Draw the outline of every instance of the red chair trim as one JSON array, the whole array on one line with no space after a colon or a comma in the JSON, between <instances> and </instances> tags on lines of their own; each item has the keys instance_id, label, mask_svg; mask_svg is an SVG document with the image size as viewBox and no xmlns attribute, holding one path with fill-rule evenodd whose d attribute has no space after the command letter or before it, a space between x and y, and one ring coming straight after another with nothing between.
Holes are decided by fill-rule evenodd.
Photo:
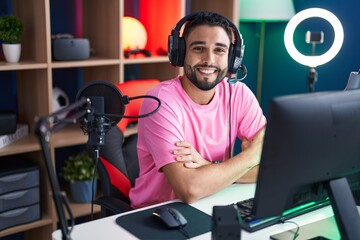
<instances>
[{"instance_id":1,"label":"red chair trim","mask_svg":"<svg viewBox=\"0 0 360 240\"><path fill-rule=\"evenodd\" d=\"M111 184L115 186L118 189L128 198L129 198L129 192L131 187L131 183L130 181L122 172L109 162L107 160L100 156L100 159L101 161L104 165L108 172Z\"/></svg>"}]
</instances>

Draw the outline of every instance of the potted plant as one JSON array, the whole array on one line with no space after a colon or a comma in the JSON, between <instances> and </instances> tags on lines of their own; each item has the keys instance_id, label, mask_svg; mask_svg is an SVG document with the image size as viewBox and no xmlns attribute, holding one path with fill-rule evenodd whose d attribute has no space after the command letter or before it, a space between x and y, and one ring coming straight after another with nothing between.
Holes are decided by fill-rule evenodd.
<instances>
[{"instance_id":1,"label":"potted plant","mask_svg":"<svg viewBox=\"0 0 360 240\"><path fill-rule=\"evenodd\" d=\"M21 20L17 17L13 15L5 15L0 18L0 39L1 39L3 43L2 44L4 54L6 61L14 63L19 61L21 53L21 46L20 42L23 32L23 26Z\"/></svg>"},{"instance_id":2,"label":"potted plant","mask_svg":"<svg viewBox=\"0 0 360 240\"><path fill-rule=\"evenodd\" d=\"M65 160L65 164L60 174L65 180L69 182L70 186L70 192L72 197L75 202L86 203L91 202L92 198L91 193L93 193L95 197L96 193L98 175L96 171L94 189L92 189L93 185L93 178L94 170L95 166L91 157L86 151L84 151L72 156L71 156Z\"/></svg>"}]
</instances>

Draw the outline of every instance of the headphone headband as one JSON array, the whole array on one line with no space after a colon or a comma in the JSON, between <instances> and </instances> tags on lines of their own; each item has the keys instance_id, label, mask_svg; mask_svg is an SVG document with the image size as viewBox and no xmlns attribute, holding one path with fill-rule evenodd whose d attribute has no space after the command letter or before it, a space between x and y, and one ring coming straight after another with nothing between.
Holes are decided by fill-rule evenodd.
<instances>
[{"instance_id":1,"label":"headphone headband","mask_svg":"<svg viewBox=\"0 0 360 240\"><path fill-rule=\"evenodd\" d=\"M182 35L180 38L180 31L184 24L192 19L198 15L204 13L208 12L196 12L185 16L181 19L179 21L172 30L169 36L168 41L168 53L170 62L173 66L177 66L181 67L184 65L184 61L186 48L186 44ZM244 53L244 49L243 40L241 35L236 25L230 20L226 17L216 13L210 13L215 14L227 21L231 29L235 36L235 43L230 43L228 62L228 72L232 74L236 73L238 69L241 69L242 65L242 60Z\"/></svg>"}]
</instances>

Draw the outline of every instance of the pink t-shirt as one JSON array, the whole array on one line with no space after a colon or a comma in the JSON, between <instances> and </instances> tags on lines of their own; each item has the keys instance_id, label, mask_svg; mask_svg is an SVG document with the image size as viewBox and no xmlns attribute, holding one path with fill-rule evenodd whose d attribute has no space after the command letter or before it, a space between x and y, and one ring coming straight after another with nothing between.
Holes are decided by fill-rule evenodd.
<instances>
[{"instance_id":1,"label":"pink t-shirt","mask_svg":"<svg viewBox=\"0 0 360 240\"><path fill-rule=\"evenodd\" d=\"M175 199L176 195L161 169L165 165L176 161L172 152L176 148L175 142L182 140L190 142L203 158L212 161L229 159L229 153L237 138L252 138L266 124L266 120L260 107L255 97L248 87L244 83L228 84L226 78L217 85L214 97L208 105L201 105L194 103L181 86L180 79L176 78L162 82L147 93L160 99L162 104L158 112L148 117L139 119L138 132L138 143L137 147L140 167L140 174L136 180L135 185L130 191L130 199L133 207L137 208ZM145 99L141 108L140 115L153 111L158 103L152 99ZM231 114L231 126L229 126L229 118Z\"/></svg>"}]
</instances>

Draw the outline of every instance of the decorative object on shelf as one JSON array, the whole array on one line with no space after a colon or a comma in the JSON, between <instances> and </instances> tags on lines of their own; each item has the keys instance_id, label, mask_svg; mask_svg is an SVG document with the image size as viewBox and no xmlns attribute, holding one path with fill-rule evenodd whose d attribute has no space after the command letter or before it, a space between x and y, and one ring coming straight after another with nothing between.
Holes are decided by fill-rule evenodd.
<instances>
[{"instance_id":1,"label":"decorative object on shelf","mask_svg":"<svg viewBox=\"0 0 360 240\"><path fill-rule=\"evenodd\" d=\"M296 61L301 64L309 67L309 73L308 77L309 87L309 92L313 92L315 83L317 80L317 74L316 67L324 64L328 62L334 58L340 50L342 46L344 37L344 31L341 23L335 15L329 11L321 8L310 8L301 11L291 18L285 29L284 37L284 41L286 49L291 57ZM334 31L334 38L333 43L329 50L322 54L318 56L308 56L304 55L297 50L293 41L293 37L295 30L300 23L309 18L322 18L330 23Z\"/></svg>"},{"instance_id":2,"label":"decorative object on shelf","mask_svg":"<svg viewBox=\"0 0 360 240\"><path fill-rule=\"evenodd\" d=\"M130 57L130 55L135 54L141 53L148 57L151 56L151 52L145 49L145 48L147 41L147 33L145 28L142 23L138 20L134 18L125 16L123 19L123 25L122 23L123 28L122 30L123 50L126 58Z\"/></svg>"},{"instance_id":3,"label":"decorative object on shelf","mask_svg":"<svg viewBox=\"0 0 360 240\"><path fill-rule=\"evenodd\" d=\"M72 199L76 202L83 203L87 203L92 201L92 192L95 198L97 187L98 173L96 172L95 180L93 177L95 166L91 157L87 152L83 151L65 160L65 165L62 170L60 174L65 180L69 182L70 186L70 192Z\"/></svg>"},{"instance_id":4,"label":"decorative object on shelf","mask_svg":"<svg viewBox=\"0 0 360 240\"><path fill-rule=\"evenodd\" d=\"M16 130L14 133L10 134L0 135L0 149L28 135L29 133L29 129L28 125L24 124L17 124L16 126Z\"/></svg>"},{"instance_id":5,"label":"decorative object on shelf","mask_svg":"<svg viewBox=\"0 0 360 240\"><path fill-rule=\"evenodd\" d=\"M54 87L53 89L52 100L52 111L55 112L68 106L70 103L69 99L67 95L62 89L58 87ZM60 117L62 118L66 117L67 112L63 114L61 114Z\"/></svg>"},{"instance_id":6,"label":"decorative object on shelf","mask_svg":"<svg viewBox=\"0 0 360 240\"><path fill-rule=\"evenodd\" d=\"M265 37L265 26L266 22L278 22L287 21L295 15L294 5L292 0L274 0L270 1L256 0L240 0L240 22L256 22L260 23L260 31L259 50L258 63L257 82L257 86L256 95L259 102L261 102L262 89L262 85L263 79L262 80L263 68L264 49Z\"/></svg>"},{"instance_id":7,"label":"decorative object on shelf","mask_svg":"<svg viewBox=\"0 0 360 240\"><path fill-rule=\"evenodd\" d=\"M0 18L0 39L3 41L2 46L4 55L7 62L15 63L19 61L21 53L21 46L20 42L23 32L23 26L21 20L17 17L13 15L6 15Z\"/></svg>"},{"instance_id":8,"label":"decorative object on shelf","mask_svg":"<svg viewBox=\"0 0 360 240\"><path fill-rule=\"evenodd\" d=\"M52 54L53 60L63 61L80 60L85 60L90 58L90 42L88 39L84 38L54 38L56 39L52 39Z\"/></svg>"}]
</instances>

